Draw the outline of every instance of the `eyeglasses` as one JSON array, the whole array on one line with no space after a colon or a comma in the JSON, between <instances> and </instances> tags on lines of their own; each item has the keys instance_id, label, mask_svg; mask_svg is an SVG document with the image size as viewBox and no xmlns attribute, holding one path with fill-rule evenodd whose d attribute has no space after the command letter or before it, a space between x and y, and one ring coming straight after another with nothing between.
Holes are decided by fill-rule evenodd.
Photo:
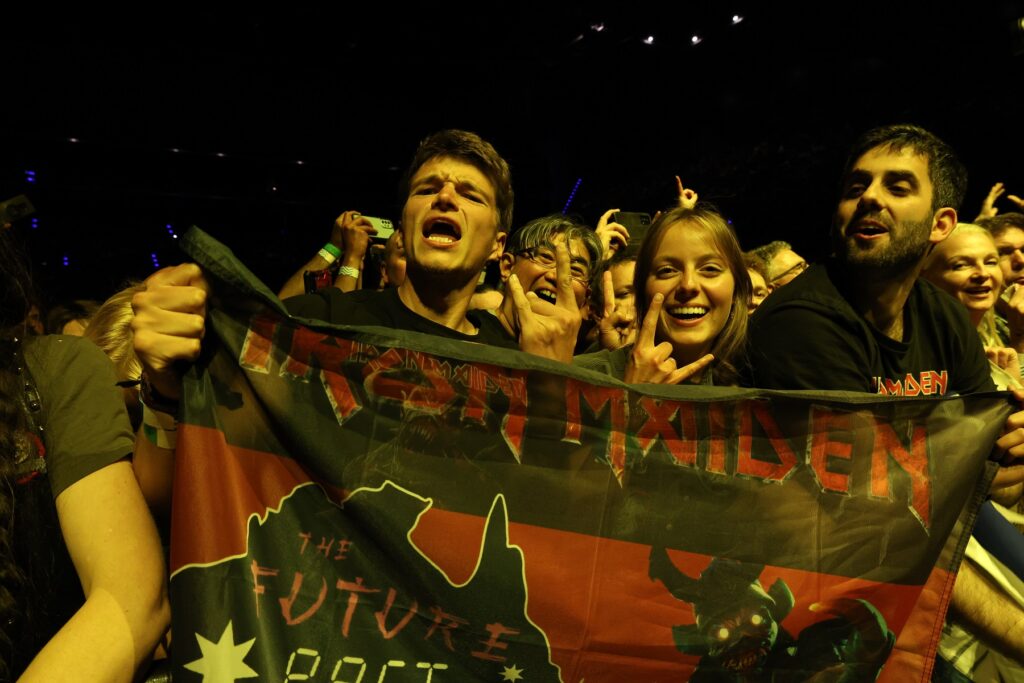
<instances>
[{"instance_id":1,"label":"eyeglasses","mask_svg":"<svg viewBox=\"0 0 1024 683\"><path fill-rule=\"evenodd\" d=\"M806 261L801 261L796 264L774 278L770 281L770 285L774 286L781 281L786 280L787 278L791 279L803 272L810 266Z\"/></svg>"},{"instance_id":2,"label":"eyeglasses","mask_svg":"<svg viewBox=\"0 0 1024 683\"><path fill-rule=\"evenodd\" d=\"M516 253L515 256L522 256L542 267L547 270L551 270L555 269L557 264L555 253L550 249L542 247L536 247L538 248L526 249ZM570 270L571 278L588 288L590 281L590 270L585 263L580 259L574 259L570 264Z\"/></svg>"}]
</instances>

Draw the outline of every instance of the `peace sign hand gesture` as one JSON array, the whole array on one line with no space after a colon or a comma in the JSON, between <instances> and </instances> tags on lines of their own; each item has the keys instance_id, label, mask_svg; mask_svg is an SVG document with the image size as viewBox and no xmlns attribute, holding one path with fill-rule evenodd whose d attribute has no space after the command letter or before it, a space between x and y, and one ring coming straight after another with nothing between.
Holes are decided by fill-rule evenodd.
<instances>
[{"instance_id":1,"label":"peace sign hand gesture","mask_svg":"<svg viewBox=\"0 0 1024 683\"><path fill-rule=\"evenodd\" d=\"M668 341L655 345L655 333L665 297L659 292L653 297L648 311L644 318L626 368L624 381L633 384L642 383L677 384L692 377L697 376L714 361L713 354L707 354L694 362L679 368L672 357L673 347Z\"/></svg>"}]
</instances>

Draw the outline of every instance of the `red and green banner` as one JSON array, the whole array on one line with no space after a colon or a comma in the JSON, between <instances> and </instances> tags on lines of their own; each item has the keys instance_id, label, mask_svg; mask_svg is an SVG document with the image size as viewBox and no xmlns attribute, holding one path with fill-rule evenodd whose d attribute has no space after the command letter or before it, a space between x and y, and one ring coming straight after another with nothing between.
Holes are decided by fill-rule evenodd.
<instances>
[{"instance_id":1,"label":"red and green banner","mask_svg":"<svg viewBox=\"0 0 1024 683\"><path fill-rule=\"evenodd\" d=\"M1010 408L1002 395L939 399L891 399L831 392L770 392L708 387L636 387L516 352L382 328L351 328L289 318L271 294L221 245L195 230L184 241L215 286L203 356L188 375L175 467L171 563L174 680L219 683L249 680L381 683L472 681L678 681L927 680L966 537L991 475L985 459Z\"/></svg>"}]
</instances>

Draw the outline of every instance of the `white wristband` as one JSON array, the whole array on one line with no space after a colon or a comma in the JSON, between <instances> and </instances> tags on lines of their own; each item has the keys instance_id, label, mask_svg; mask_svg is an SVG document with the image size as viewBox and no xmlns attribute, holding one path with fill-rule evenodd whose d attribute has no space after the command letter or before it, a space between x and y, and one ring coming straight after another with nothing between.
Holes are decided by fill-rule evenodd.
<instances>
[{"instance_id":1,"label":"white wristband","mask_svg":"<svg viewBox=\"0 0 1024 683\"><path fill-rule=\"evenodd\" d=\"M361 271L357 268L349 266L341 266L338 270L338 274L342 276L346 276L358 279Z\"/></svg>"}]
</instances>

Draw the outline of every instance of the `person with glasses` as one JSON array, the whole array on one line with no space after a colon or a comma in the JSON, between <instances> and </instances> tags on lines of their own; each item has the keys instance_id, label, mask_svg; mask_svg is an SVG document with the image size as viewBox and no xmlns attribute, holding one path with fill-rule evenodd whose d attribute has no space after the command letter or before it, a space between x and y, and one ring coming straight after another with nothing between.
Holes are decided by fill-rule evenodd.
<instances>
[{"instance_id":1,"label":"person with glasses","mask_svg":"<svg viewBox=\"0 0 1024 683\"><path fill-rule=\"evenodd\" d=\"M753 252L768 264L768 286L772 290L782 287L790 282L806 270L809 266L805 259L795 252L790 244L784 241L774 241L760 247L754 248Z\"/></svg>"},{"instance_id":2,"label":"person with glasses","mask_svg":"<svg viewBox=\"0 0 1024 683\"><path fill-rule=\"evenodd\" d=\"M554 214L531 221L512 234L500 261L501 278L505 285L504 295L496 314L505 329L520 341L522 350L566 362L571 362L577 334L582 320L587 314L589 296L595 275L601 269L602 245L596 233L587 226L560 214ZM545 325L549 333L542 343L530 344L522 336L524 325ZM560 284L558 274L559 258L567 260L568 282ZM517 288L524 296L516 296Z\"/></svg>"}]
</instances>

